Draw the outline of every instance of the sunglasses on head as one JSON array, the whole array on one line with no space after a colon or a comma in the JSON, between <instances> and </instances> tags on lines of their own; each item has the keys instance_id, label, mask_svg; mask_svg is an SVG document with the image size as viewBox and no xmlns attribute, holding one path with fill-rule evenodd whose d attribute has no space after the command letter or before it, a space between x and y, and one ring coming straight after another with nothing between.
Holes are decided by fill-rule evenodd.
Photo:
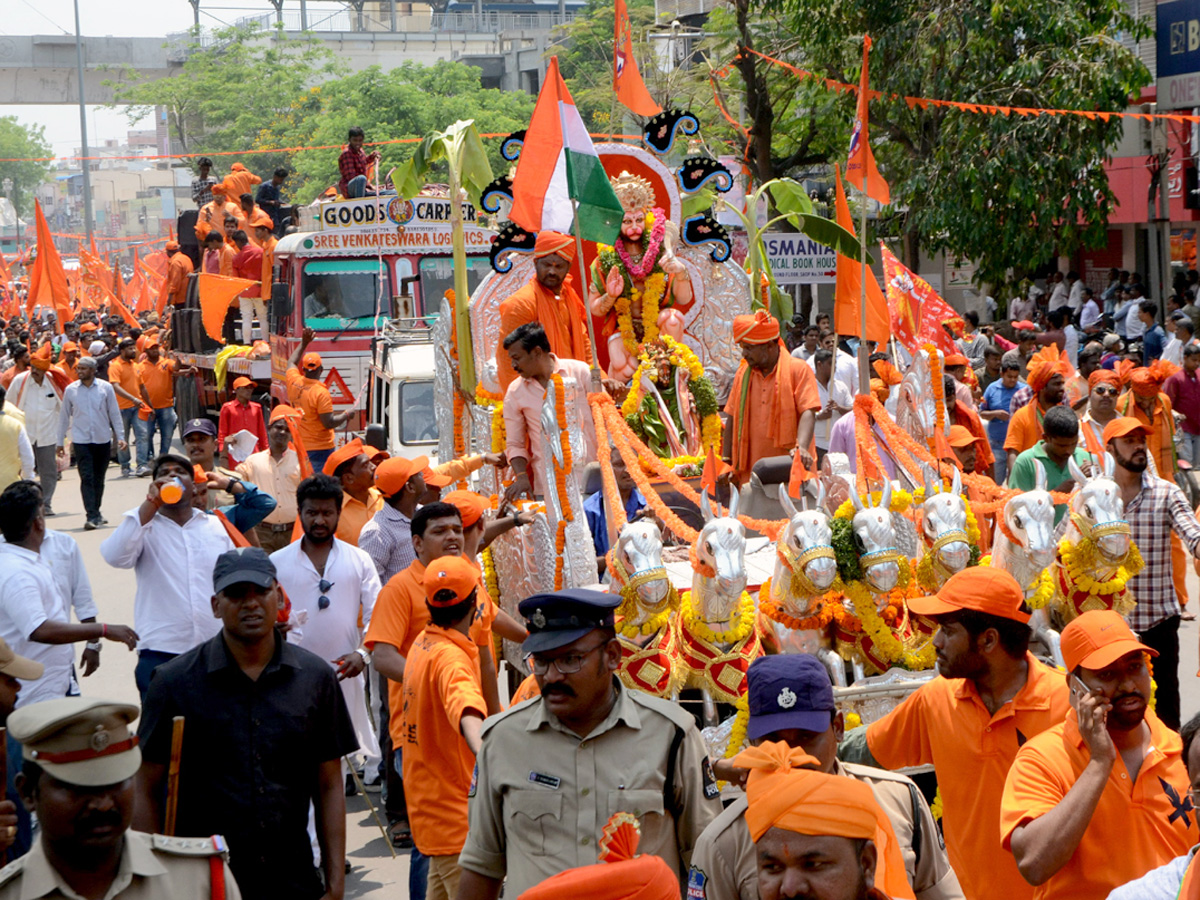
<instances>
[{"instance_id":1,"label":"sunglasses on head","mask_svg":"<svg viewBox=\"0 0 1200 900\"><path fill-rule=\"evenodd\" d=\"M318 587L321 594L318 598L318 610L323 611L330 607L331 601L326 593L335 585L322 578L319 583Z\"/></svg>"}]
</instances>

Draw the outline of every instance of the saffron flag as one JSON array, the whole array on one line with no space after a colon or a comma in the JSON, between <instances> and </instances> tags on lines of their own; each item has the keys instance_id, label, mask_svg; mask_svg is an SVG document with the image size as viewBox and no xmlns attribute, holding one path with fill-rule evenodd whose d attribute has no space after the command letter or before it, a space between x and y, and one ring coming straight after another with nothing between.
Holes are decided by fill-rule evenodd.
<instances>
[{"instance_id":1,"label":"saffron flag","mask_svg":"<svg viewBox=\"0 0 1200 900\"><path fill-rule=\"evenodd\" d=\"M35 212L37 243L37 252L29 278L29 287L26 308L26 318L32 318L34 309L41 306L53 309L56 317L56 333L62 333L66 322L72 318L70 291L65 270L39 202L35 198Z\"/></svg>"},{"instance_id":2,"label":"saffron flag","mask_svg":"<svg viewBox=\"0 0 1200 900\"><path fill-rule=\"evenodd\" d=\"M715 500L717 496L717 488L718 480L727 472L733 468L717 457L711 444L707 450L702 472L701 485Z\"/></svg>"},{"instance_id":3,"label":"saffron flag","mask_svg":"<svg viewBox=\"0 0 1200 900\"><path fill-rule=\"evenodd\" d=\"M631 27L625 0L615 0L615 29L613 55L613 88L618 100L632 112L642 116L651 117L663 112L662 108L652 98L642 79L632 49Z\"/></svg>"},{"instance_id":4,"label":"saffron flag","mask_svg":"<svg viewBox=\"0 0 1200 900\"><path fill-rule=\"evenodd\" d=\"M846 181L883 205L890 204L890 190L888 184L878 172L868 137L869 92L868 87L868 58L872 41L868 35L864 35L863 60L855 120L851 137L846 168Z\"/></svg>"},{"instance_id":5,"label":"saffron flag","mask_svg":"<svg viewBox=\"0 0 1200 900\"><path fill-rule=\"evenodd\" d=\"M922 344L930 343L947 354L961 352L942 324L961 327L962 320L958 313L938 295L926 281L906 267L881 243L886 291L892 333L909 351L915 353Z\"/></svg>"},{"instance_id":6,"label":"saffron flag","mask_svg":"<svg viewBox=\"0 0 1200 900\"><path fill-rule=\"evenodd\" d=\"M227 310L234 299L247 288L259 282L251 280L208 273L201 273L198 277L199 298L201 307L203 325L207 334L214 340L225 344L222 332Z\"/></svg>"},{"instance_id":7,"label":"saffron flag","mask_svg":"<svg viewBox=\"0 0 1200 900\"><path fill-rule=\"evenodd\" d=\"M834 326L838 334L858 335L861 329L862 263L841 254L837 254ZM873 273L868 266L866 286L867 309L865 334L861 336L880 345L886 344L890 336L888 304ZM855 233L853 220L849 208L839 170L835 165L836 183L836 222L851 233Z\"/></svg>"},{"instance_id":8,"label":"saffron flag","mask_svg":"<svg viewBox=\"0 0 1200 900\"><path fill-rule=\"evenodd\" d=\"M581 239L607 244L614 243L619 233L624 211L611 185L577 109L560 73L556 57L552 57L526 135L513 181L513 202L510 219L526 231L537 232L545 230L569 233L576 222Z\"/></svg>"}]
</instances>

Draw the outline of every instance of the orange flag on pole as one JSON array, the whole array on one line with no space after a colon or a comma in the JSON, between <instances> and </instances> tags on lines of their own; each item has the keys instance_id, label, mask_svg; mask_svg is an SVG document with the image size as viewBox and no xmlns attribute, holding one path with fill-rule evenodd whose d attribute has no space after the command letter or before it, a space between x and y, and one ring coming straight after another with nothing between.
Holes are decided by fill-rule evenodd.
<instances>
[{"instance_id":1,"label":"orange flag on pole","mask_svg":"<svg viewBox=\"0 0 1200 900\"><path fill-rule=\"evenodd\" d=\"M140 323L127 307L114 293L105 287L101 287L103 294L109 302L110 308L116 311L127 324L134 328L141 328Z\"/></svg>"},{"instance_id":2,"label":"orange flag on pole","mask_svg":"<svg viewBox=\"0 0 1200 900\"><path fill-rule=\"evenodd\" d=\"M35 200L35 210L37 245L37 252L30 278L25 317L32 318L33 311L38 305L53 308L56 316L56 333L63 333L65 322L72 318L70 294L66 273L39 201Z\"/></svg>"},{"instance_id":3,"label":"orange flag on pole","mask_svg":"<svg viewBox=\"0 0 1200 900\"><path fill-rule=\"evenodd\" d=\"M231 302L246 289L260 283L254 280L202 273L198 277L199 298L201 307L203 324L206 332L212 339L225 344L222 332L226 314Z\"/></svg>"},{"instance_id":4,"label":"orange flag on pole","mask_svg":"<svg viewBox=\"0 0 1200 900\"><path fill-rule=\"evenodd\" d=\"M872 42L869 35L864 35L863 60L855 121L851 137L846 168L846 181L883 205L890 204L890 188L878 171L868 138L868 112L869 102L868 79L868 64L869 52Z\"/></svg>"},{"instance_id":5,"label":"orange flag on pole","mask_svg":"<svg viewBox=\"0 0 1200 900\"><path fill-rule=\"evenodd\" d=\"M706 457L702 471L701 486L715 499L717 495L717 487L718 479L726 472L733 468L717 457L711 444L707 450Z\"/></svg>"},{"instance_id":6,"label":"orange flag on pole","mask_svg":"<svg viewBox=\"0 0 1200 900\"><path fill-rule=\"evenodd\" d=\"M662 107L653 100L640 74L632 48L631 26L625 0L615 0L615 29L613 55L613 88L619 101L636 114L649 117L662 113Z\"/></svg>"},{"instance_id":7,"label":"orange flag on pole","mask_svg":"<svg viewBox=\"0 0 1200 900\"><path fill-rule=\"evenodd\" d=\"M860 305L862 292L861 263L841 254L837 254L834 327L839 334L858 335L861 327ZM888 304L873 272L868 267L866 286L867 309L865 338L878 344L886 344L890 337ZM839 171L835 165L836 185L836 219L838 224L854 235L855 230Z\"/></svg>"}]
</instances>

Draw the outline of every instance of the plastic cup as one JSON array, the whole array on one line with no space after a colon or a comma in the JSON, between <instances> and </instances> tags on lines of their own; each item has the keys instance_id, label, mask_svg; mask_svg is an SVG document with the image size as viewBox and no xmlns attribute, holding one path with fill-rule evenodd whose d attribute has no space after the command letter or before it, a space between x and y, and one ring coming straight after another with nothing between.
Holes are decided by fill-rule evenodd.
<instances>
[{"instance_id":1,"label":"plastic cup","mask_svg":"<svg viewBox=\"0 0 1200 900\"><path fill-rule=\"evenodd\" d=\"M173 505L177 503L182 499L184 487L180 478L176 477L163 484L160 490L160 496L164 503L168 505Z\"/></svg>"}]
</instances>

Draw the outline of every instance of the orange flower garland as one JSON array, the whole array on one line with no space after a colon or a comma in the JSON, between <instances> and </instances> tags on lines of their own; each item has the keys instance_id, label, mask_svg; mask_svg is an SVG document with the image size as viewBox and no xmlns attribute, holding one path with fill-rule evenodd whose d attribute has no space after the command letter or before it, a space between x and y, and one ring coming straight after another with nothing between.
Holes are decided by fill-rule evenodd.
<instances>
[{"instance_id":1,"label":"orange flower garland","mask_svg":"<svg viewBox=\"0 0 1200 900\"><path fill-rule=\"evenodd\" d=\"M848 618L853 618L841 602L830 598L828 594L819 599L820 606L815 614L804 618L797 617L783 611L769 596L771 579L767 579L761 587L759 597L759 610L766 618L794 630L805 631L821 631L834 622L844 626Z\"/></svg>"},{"instance_id":2,"label":"orange flower garland","mask_svg":"<svg viewBox=\"0 0 1200 900\"><path fill-rule=\"evenodd\" d=\"M565 543L567 520L564 518L559 520L557 527L556 538L556 555L554 579L554 590L558 591L562 589L563 585L565 554Z\"/></svg>"},{"instance_id":3,"label":"orange flower garland","mask_svg":"<svg viewBox=\"0 0 1200 900\"><path fill-rule=\"evenodd\" d=\"M935 435L945 431L945 418L946 410L942 361L934 344L928 343L922 347L928 353L935 407L935 431L929 438L929 451L936 451L935 442Z\"/></svg>"},{"instance_id":4,"label":"orange flower garland","mask_svg":"<svg viewBox=\"0 0 1200 900\"><path fill-rule=\"evenodd\" d=\"M557 524L554 590L560 590L563 585L565 558L566 529L568 523L575 520L566 486L566 476L572 472L573 462L568 434L563 380L561 375L555 373L551 378L555 393L555 403L556 423L558 428L563 460L561 466L552 458L555 474L556 488L561 516Z\"/></svg>"},{"instance_id":5,"label":"orange flower garland","mask_svg":"<svg viewBox=\"0 0 1200 900\"><path fill-rule=\"evenodd\" d=\"M611 454L600 453L598 459L601 475L601 484L604 497L606 514L614 524L614 532L618 532L628 523L624 505L621 501L611 463ZM610 441L606 421L600 405L589 402L589 410L593 419L598 447L607 447Z\"/></svg>"}]
</instances>

